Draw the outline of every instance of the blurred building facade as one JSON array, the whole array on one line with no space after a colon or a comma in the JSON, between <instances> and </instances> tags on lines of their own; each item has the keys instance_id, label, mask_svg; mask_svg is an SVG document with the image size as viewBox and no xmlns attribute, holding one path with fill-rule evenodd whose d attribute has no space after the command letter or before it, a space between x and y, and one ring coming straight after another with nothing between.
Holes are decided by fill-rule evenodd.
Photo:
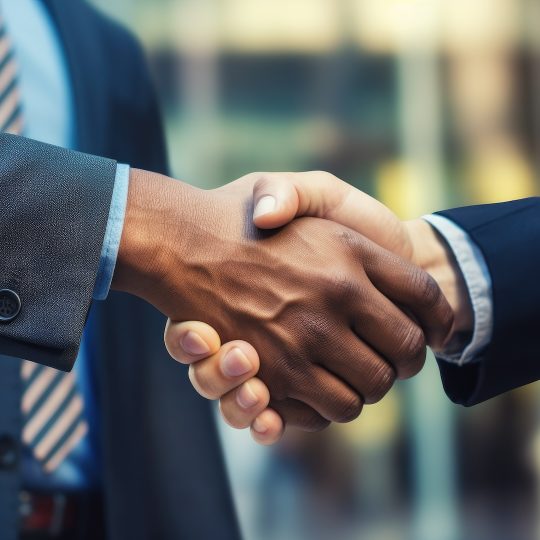
<instances>
[{"instance_id":1,"label":"blurred building facade","mask_svg":"<svg viewBox=\"0 0 540 540\"><path fill-rule=\"evenodd\" d=\"M327 170L378 197L404 218L415 217L442 207L523 197L538 193L540 125L540 0L204 0L94 0L95 4L131 28L143 42L154 73L167 128L169 150L174 176L209 189L255 170ZM245 432L222 431L236 500L246 540L391 539L432 540L527 540L540 537L538 485L540 481L539 385L534 385L466 411L455 407L444 396L433 358L419 378L399 384L381 404L367 408L358 421L316 435L291 433L277 449L259 449Z\"/></svg>"}]
</instances>

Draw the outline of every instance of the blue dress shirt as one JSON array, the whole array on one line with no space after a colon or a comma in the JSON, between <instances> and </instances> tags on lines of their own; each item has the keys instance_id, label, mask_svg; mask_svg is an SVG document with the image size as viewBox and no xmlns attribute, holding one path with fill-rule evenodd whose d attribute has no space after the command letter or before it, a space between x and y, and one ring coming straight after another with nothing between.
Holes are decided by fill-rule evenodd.
<instances>
[{"instance_id":1,"label":"blue dress shirt","mask_svg":"<svg viewBox=\"0 0 540 540\"><path fill-rule=\"evenodd\" d=\"M15 52L19 69L19 80L25 124L25 137L67 148L76 148L76 123L71 85L63 49L55 27L43 3L38 0L1 0L1 9ZM97 430L98 414L90 366L92 348L86 329L74 369L85 406L85 413L90 429L88 434L53 474L44 474L28 448L23 453L23 485L28 488L56 490L76 490L92 488L99 484L99 459ZM111 206L94 293L94 299L105 299L111 283L121 235L127 198L129 169L126 165L118 165Z\"/></svg>"}]
</instances>

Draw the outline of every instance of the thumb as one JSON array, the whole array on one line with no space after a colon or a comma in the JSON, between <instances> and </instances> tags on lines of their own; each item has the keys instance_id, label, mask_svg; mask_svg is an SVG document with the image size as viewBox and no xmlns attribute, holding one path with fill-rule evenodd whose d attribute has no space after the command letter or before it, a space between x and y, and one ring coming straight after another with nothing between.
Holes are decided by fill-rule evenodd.
<instances>
[{"instance_id":1,"label":"thumb","mask_svg":"<svg viewBox=\"0 0 540 540\"><path fill-rule=\"evenodd\" d=\"M283 226L293 220L297 215L299 208L299 197L296 188L293 183L282 174L276 173L259 178L255 184L253 190L254 209L253 218L254 224L261 229L271 229Z\"/></svg>"}]
</instances>

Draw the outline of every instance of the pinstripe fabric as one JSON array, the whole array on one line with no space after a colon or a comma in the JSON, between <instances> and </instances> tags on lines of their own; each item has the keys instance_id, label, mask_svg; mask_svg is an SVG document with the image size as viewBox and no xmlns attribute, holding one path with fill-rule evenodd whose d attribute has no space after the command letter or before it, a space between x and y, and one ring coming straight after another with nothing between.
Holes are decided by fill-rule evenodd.
<instances>
[{"instance_id":1,"label":"pinstripe fabric","mask_svg":"<svg viewBox=\"0 0 540 540\"><path fill-rule=\"evenodd\" d=\"M46 472L53 472L89 430L83 415L83 399L77 388L74 373L66 373L25 360L22 365L23 394L22 398L23 426L22 438L24 443L32 449L34 455ZM23 116L19 86L18 87L16 61L3 20L0 14L0 131L19 135L23 133Z\"/></svg>"},{"instance_id":2,"label":"pinstripe fabric","mask_svg":"<svg viewBox=\"0 0 540 540\"><path fill-rule=\"evenodd\" d=\"M45 472L53 472L62 462L69 453L86 434L88 430L88 425L84 418L84 406L82 397L78 390L74 372L66 373L25 360L22 364L23 391L22 408L24 425L22 434L23 442L32 449L34 456L43 466Z\"/></svg>"},{"instance_id":3,"label":"pinstripe fabric","mask_svg":"<svg viewBox=\"0 0 540 540\"><path fill-rule=\"evenodd\" d=\"M21 134L23 129L23 122L19 88L17 82L17 72L15 59L3 19L0 14L0 131L15 134Z\"/></svg>"}]
</instances>

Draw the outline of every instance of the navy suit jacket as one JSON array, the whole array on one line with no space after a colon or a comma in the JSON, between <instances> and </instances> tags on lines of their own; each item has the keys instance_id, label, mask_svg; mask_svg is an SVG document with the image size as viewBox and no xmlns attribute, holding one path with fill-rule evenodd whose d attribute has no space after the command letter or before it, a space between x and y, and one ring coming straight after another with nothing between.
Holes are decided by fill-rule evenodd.
<instances>
[{"instance_id":1,"label":"navy suit jacket","mask_svg":"<svg viewBox=\"0 0 540 540\"><path fill-rule=\"evenodd\" d=\"M440 212L464 229L481 250L491 276L494 314L492 341L474 364L458 367L445 362L439 362L443 382L446 392L453 401L467 406L476 404L512 389L540 380L540 198L537 197L497 204L473 206Z\"/></svg>"},{"instance_id":2,"label":"navy suit jacket","mask_svg":"<svg viewBox=\"0 0 540 540\"><path fill-rule=\"evenodd\" d=\"M23 308L14 322L0 326L0 353L24 357L66 369L71 366L89 308L107 217L115 171L114 160L149 170L167 173L163 132L155 96L140 46L127 32L82 1L44 0L55 22L67 55L76 108L78 150L101 158L65 151L16 137L0 135L0 199L8 211L0 215L1 244L5 255L0 262L3 285L21 293ZM239 533L210 404L196 395L188 381L186 370L168 357L163 344L164 317L140 299L112 292L107 301L94 304L87 320L95 346L94 365L100 415L107 535L111 540L162 539L239 539ZM20 361L3 356L0 360L0 537L5 540L17 537L20 478ZM42 238L54 238L51 249L39 250Z\"/></svg>"}]
</instances>

